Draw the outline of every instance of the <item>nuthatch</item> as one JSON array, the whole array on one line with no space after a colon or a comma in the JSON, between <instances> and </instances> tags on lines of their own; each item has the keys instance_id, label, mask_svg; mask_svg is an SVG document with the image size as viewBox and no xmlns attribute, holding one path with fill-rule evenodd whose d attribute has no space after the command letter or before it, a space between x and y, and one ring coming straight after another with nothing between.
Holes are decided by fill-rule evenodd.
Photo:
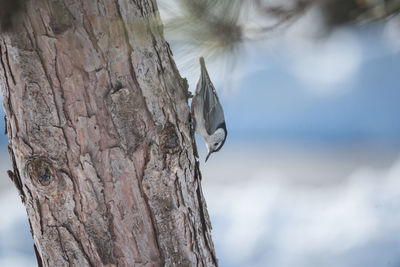
<instances>
[{"instance_id":1,"label":"nuthatch","mask_svg":"<svg viewBox=\"0 0 400 267\"><path fill-rule=\"evenodd\" d=\"M208 154L207 153L206 162L211 154L220 150L224 144L227 136L227 131L222 107L220 103L215 89L209 77L205 64L204 58L200 57L201 75L196 88L195 94L193 97L191 107L192 119L195 131L205 140Z\"/></svg>"}]
</instances>

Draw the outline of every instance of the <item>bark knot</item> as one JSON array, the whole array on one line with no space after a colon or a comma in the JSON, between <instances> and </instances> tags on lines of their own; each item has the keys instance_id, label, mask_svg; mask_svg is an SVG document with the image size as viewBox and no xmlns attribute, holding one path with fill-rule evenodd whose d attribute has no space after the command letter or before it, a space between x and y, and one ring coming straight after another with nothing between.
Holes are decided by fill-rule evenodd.
<instances>
[{"instance_id":1,"label":"bark knot","mask_svg":"<svg viewBox=\"0 0 400 267\"><path fill-rule=\"evenodd\" d=\"M28 160L28 161L26 165L26 171L28 175L34 182L38 182L43 186L49 186L52 181L54 181L55 177L55 173L54 169L52 165L46 158L42 157L38 157Z\"/></svg>"}]
</instances>

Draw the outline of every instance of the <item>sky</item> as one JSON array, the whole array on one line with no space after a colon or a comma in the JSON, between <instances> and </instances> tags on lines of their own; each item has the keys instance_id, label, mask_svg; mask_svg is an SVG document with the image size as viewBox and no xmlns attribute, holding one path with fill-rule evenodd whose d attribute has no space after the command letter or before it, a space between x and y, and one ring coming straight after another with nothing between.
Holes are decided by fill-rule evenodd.
<instances>
[{"instance_id":1,"label":"sky","mask_svg":"<svg viewBox=\"0 0 400 267\"><path fill-rule=\"evenodd\" d=\"M338 142L357 142L366 141L387 143L391 146L400 141L400 106L398 102L400 95L397 84L399 80L400 54L385 34L387 25L381 24L356 28L347 28L335 30L326 39L320 40L308 39L304 40L284 38L267 42L246 44L239 56L240 62L230 69L221 68L222 63L209 57L209 73L219 91L224 107L230 138L246 139L246 137L257 138L262 142L277 139L289 140L302 142L307 139L313 142L320 141L326 144ZM197 69L189 68L182 71L184 77L189 77L190 88L194 89L199 75ZM192 59L196 64L198 59Z\"/></svg>"},{"instance_id":2,"label":"sky","mask_svg":"<svg viewBox=\"0 0 400 267\"><path fill-rule=\"evenodd\" d=\"M400 199L399 181L400 173L400 160L397 154L383 162L378 163L370 158L358 158L354 152L343 151L330 156L326 156L326 151L312 152L291 149L285 152L268 147L246 147L239 158L234 152L244 147L227 147L223 158L214 159L211 163L203 168L203 186L213 226L213 234L217 254L220 259L220 266L290 266L296 267L319 266L339 266L343 267L372 266L398 266L400 243L396 233L400 230L400 218L398 214ZM244 158L252 158L250 163Z\"/></svg>"},{"instance_id":3,"label":"sky","mask_svg":"<svg viewBox=\"0 0 400 267\"><path fill-rule=\"evenodd\" d=\"M247 44L236 69L223 74L217 60L209 59L209 73L219 91L224 107L228 131L228 139L223 149L203 165L203 186L214 230L213 235L221 266L233 267L237 266L310 267L330 266L353 267L400 266L400 241L396 234L400 229L400 222L397 213L400 201L399 179L400 175L400 86L400 63L398 21L393 20L386 23L336 29L324 40L306 39L290 36L255 44ZM188 72L186 76L194 89L198 74ZM202 140L198 137L198 143L204 159L205 150Z\"/></svg>"},{"instance_id":4,"label":"sky","mask_svg":"<svg viewBox=\"0 0 400 267\"><path fill-rule=\"evenodd\" d=\"M302 31L295 28L280 38L243 45L232 68L221 68L227 63L205 56L209 72L223 104L228 130L228 138L223 148L204 164L205 144L198 136L204 191L213 227L213 237L220 266L225 267L338 267L400 266L400 239L396 236L400 229L400 218L398 214L400 199L400 72L400 38L398 30L399 18L384 23L359 27L337 29L325 38L319 40L303 38ZM8 215L0 219L0 266L36 266L25 210L5 173L9 166L6 144L6 136L2 134L0 149L0 213ZM189 59L179 57L179 45L171 43L181 75L188 78L191 90L195 87L199 74L196 57L192 68L186 68L183 62ZM310 22L305 18L298 26L304 30ZM0 123L0 132L4 132L4 125Z\"/></svg>"}]
</instances>

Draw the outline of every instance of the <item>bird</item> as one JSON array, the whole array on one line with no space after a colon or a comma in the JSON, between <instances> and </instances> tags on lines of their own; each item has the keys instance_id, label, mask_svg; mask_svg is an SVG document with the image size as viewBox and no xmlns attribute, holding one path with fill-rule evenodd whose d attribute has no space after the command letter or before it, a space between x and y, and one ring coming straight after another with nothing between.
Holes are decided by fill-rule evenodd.
<instances>
[{"instance_id":1,"label":"bird","mask_svg":"<svg viewBox=\"0 0 400 267\"><path fill-rule=\"evenodd\" d=\"M206 162L212 153L217 152L221 149L224 144L227 137L227 130L222 106L217 95L217 93L211 81L206 68L205 62L203 57L200 57L199 61L200 61L201 72L191 104L191 111L193 127L195 131L199 135L205 140L207 151L207 155L205 161Z\"/></svg>"}]
</instances>

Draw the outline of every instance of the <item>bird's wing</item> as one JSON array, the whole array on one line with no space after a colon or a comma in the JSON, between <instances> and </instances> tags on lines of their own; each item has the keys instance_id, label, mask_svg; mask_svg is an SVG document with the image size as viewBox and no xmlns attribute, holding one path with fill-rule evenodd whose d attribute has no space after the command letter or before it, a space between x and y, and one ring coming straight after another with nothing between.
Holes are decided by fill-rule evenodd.
<instances>
[{"instance_id":1,"label":"bird's wing","mask_svg":"<svg viewBox=\"0 0 400 267\"><path fill-rule=\"evenodd\" d=\"M217 129L225 120L224 119L224 115L222 107L220 103L214 87L211 82L211 81L208 82L206 86L204 94L205 94L204 101L204 108L203 112L204 112L205 123L206 129L209 135L212 135Z\"/></svg>"},{"instance_id":2,"label":"bird's wing","mask_svg":"<svg viewBox=\"0 0 400 267\"><path fill-rule=\"evenodd\" d=\"M222 107L220 103L215 89L209 77L205 64L204 59L200 57L201 71L201 77L198 86L199 91L198 92L201 96L204 101L203 110L203 117L204 115L206 129L209 135L212 135L216 130L224 121L224 115Z\"/></svg>"}]
</instances>

